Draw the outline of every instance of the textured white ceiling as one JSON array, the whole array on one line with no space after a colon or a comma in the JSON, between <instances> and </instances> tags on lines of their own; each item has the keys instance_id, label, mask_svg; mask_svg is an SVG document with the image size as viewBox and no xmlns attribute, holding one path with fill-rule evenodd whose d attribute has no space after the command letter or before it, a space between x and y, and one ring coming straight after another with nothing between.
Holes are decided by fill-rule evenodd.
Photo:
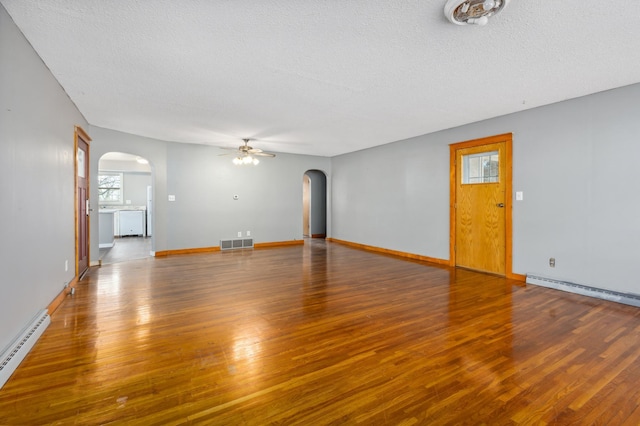
<instances>
[{"instance_id":1,"label":"textured white ceiling","mask_svg":"<svg viewBox=\"0 0 640 426\"><path fill-rule=\"evenodd\" d=\"M272 151L332 156L601 91L640 82L640 0L605 2L593 0L515 1L483 27L460 27L447 22L443 14L444 0L359 0L355 1L279 0L154 0L0 0L48 67L92 125L165 140L225 146L241 144L241 138L256 138L253 146Z\"/></svg>"}]
</instances>

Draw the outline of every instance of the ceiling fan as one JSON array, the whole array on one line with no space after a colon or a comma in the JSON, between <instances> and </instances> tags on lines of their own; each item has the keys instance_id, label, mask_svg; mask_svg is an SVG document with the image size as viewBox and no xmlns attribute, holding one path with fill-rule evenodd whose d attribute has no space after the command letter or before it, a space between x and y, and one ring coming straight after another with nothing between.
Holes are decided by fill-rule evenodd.
<instances>
[{"instance_id":1,"label":"ceiling fan","mask_svg":"<svg viewBox=\"0 0 640 426\"><path fill-rule=\"evenodd\" d=\"M222 156L225 155L230 155L234 154L237 156L233 159L233 163L237 165L250 164L256 165L260 162L256 157L275 157L276 155L272 153L264 152L262 149L254 148L248 145L250 139L247 138L243 139L244 145L241 145L237 148L222 147L222 149L235 150L235 153L223 154L218 154Z\"/></svg>"}]
</instances>

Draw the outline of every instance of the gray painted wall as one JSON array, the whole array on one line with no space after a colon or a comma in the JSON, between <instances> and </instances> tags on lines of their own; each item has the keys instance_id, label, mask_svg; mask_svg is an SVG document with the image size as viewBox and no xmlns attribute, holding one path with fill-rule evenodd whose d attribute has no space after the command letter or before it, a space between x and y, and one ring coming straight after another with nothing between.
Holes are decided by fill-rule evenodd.
<instances>
[{"instance_id":1,"label":"gray painted wall","mask_svg":"<svg viewBox=\"0 0 640 426\"><path fill-rule=\"evenodd\" d=\"M91 148L92 158L98 158L108 151L123 152L141 156L149 160L152 170L155 218L153 241L154 251L158 251L218 246L220 239L235 238L240 231L244 237L249 230L256 243L296 240L302 239L302 176L308 169L318 169L330 173L331 159L323 157L279 154L273 159L264 158L257 167L236 166L231 163L232 156L218 156L228 152L215 147L154 140L92 126L90 135L94 139ZM97 243L98 227L92 223L92 242L95 234ZM97 163L92 163L92 179L96 179ZM167 195L175 195L175 201L169 203ZM97 197L97 190L92 190L92 196ZM232 198L238 194L238 201Z\"/></svg>"},{"instance_id":2,"label":"gray painted wall","mask_svg":"<svg viewBox=\"0 0 640 426\"><path fill-rule=\"evenodd\" d=\"M4 242L0 246L0 270L2 274L0 289L0 354L39 311L47 307L75 275L74 172L74 126L79 125L88 131L88 124L15 25L4 9L0 4L0 191L2 198L0 212L0 233ZM68 272L64 268L66 259L69 265Z\"/></svg>"},{"instance_id":3,"label":"gray painted wall","mask_svg":"<svg viewBox=\"0 0 640 426\"><path fill-rule=\"evenodd\" d=\"M143 157L147 159L151 168L151 177L154 195L154 206L158 204L158 200L167 200L167 142L110 130L95 126L90 126L89 133L92 138L91 152L90 176L92 184L90 191L92 200L98 200L97 181L97 173L99 169L99 160L106 152L121 152ZM167 250L167 235L164 231L167 227L167 213L165 208L156 208L154 212L154 232L152 240L152 250L157 251ZM99 229L97 207L92 213L91 220L91 258L92 264L97 264L99 251L98 243Z\"/></svg>"},{"instance_id":4,"label":"gray painted wall","mask_svg":"<svg viewBox=\"0 0 640 426\"><path fill-rule=\"evenodd\" d=\"M295 240L302 240L302 179L304 172L310 168L322 168L330 171L330 158L284 154L279 154L273 159L264 158L258 166L237 166L232 164L230 156L219 156L223 151L214 147L184 144L169 144L167 193L175 195L176 201L166 203L169 225L168 243L171 249L218 246L220 239L235 238L240 231L244 237L249 230L256 243ZM239 198L234 200L234 194Z\"/></svg>"},{"instance_id":5,"label":"gray painted wall","mask_svg":"<svg viewBox=\"0 0 640 426\"><path fill-rule=\"evenodd\" d=\"M146 206L147 188L152 182L151 175L150 173L130 172L123 172L123 186L124 188L123 197L126 207L127 201L131 202L127 205L140 206Z\"/></svg>"},{"instance_id":6,"label":"gray painted wall","mask_svg":"<svg viewBox=\"0 0 640 426\"><path fill-rule=\"evenodd\" d=\"M449 260L449 144L504 133L513 132L513 191L524 191L524 201L513 201L513 273L530 273L596 287L640 294L640 247L640 202L637 179L637 159L640 155L640 84L621 88L472 124L332 158L332 236L340 239ZM556 257L556 268L549 268L549 257Z\"/></svg>"}]
</instances>

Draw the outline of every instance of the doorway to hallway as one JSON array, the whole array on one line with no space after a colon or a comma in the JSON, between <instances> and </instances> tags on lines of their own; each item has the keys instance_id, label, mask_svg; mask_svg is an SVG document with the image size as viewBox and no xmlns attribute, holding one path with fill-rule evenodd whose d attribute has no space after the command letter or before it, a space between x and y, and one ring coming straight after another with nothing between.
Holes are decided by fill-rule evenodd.
<instances>
[{"instance_id":1,"label":"doorway to hallway","mask_svg":"<svg viewBox=\"0 0 640 426\"><path fill-rule=\"evenodd\" d=\"M130 260L153 257L153 173L152 166L146 158L131 153L115 152L109 152L102 155L98 164L99 226L100 243L99 260L102 265Z\"/></svg>"},{"instance_id":2,"label":"doorway to hallway","mask_svg":"<svg viewBox=\"0 0 640 426\"><path fill-rule=\"evenodd\" d=\"M327 183L325 173L319 170L309 170L303 174L303 236L313 238L325 238L327 225L326 213L327 201Z\"/></svg>"}]
</instances>

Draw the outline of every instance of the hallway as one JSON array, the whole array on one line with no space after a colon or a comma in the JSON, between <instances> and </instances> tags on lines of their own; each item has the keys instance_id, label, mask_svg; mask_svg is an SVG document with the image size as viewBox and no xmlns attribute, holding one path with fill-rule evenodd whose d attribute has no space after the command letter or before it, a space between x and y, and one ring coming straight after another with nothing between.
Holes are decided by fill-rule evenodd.
<instances>
[{"instance_id":1,"label":"hallway","mask_svg":"<svg viewBox=\"0 0 640 426\"><path fill-rule=\"evenodd\" d=\"M151 237L116 237L114 247L110 248L100 248L99 257L102 265L117 263L126 261L151 257L152 241Z\"/></svg>"}]
</instances>

